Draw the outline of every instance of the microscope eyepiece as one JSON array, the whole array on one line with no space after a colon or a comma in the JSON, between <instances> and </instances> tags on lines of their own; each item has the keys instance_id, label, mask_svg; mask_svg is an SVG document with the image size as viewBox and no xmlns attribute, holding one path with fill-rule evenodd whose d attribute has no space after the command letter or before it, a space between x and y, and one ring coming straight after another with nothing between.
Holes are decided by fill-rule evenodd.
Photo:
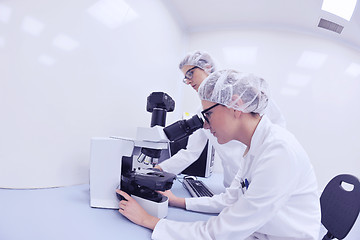
<instances>
[{"instance_id":1,"label":"microscope eyepiece","mask_svg":"<svg viewBox=\"0 0 360 240\"><path fill-rule=\"evenodd\" d=\"M198 115L194 115L194 116L187 120L180 120L168 126L163 129L167 137L170 141L177 141L190 135L195 131L203 127L204 122Z\"/></svg>"}]
</instances>

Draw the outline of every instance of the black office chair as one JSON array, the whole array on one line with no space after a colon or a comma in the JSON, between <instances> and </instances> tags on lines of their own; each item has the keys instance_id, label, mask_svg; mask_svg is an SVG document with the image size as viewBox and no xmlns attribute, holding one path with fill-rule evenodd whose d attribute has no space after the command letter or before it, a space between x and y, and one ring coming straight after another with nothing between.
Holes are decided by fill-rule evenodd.
<instances>
[{"instance_id":1,"label":"black office chair","mask_svg":"<svg viewBox=\"0 0 360 240\"><path fill-rule=\"evenodd\" d=\"M345 238L350 231L354 224L359 214L360 208L360 184L359 179L354 176L346 174L342 174L335 177L327 184L320 198L321 210L321 221L327 230L327 234L323 238L323 240L327 240L335 238L341 239ZM353 189L350 191L343 188L342 183L344 182L353 186Z\"/></svg>"}]
</instances>

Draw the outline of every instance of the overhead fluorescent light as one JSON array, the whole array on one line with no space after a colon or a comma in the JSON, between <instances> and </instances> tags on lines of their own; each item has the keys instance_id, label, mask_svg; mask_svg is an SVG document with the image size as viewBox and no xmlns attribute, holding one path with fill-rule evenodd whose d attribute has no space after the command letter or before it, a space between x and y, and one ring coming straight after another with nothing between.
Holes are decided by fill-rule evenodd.
<instances>
[{"instance_id":1,"label":"overhead fluorescent light","mask_svg":"<svg viewBox=\"0 0 360 240\"><path fill-rule=\"evenodd\" d=\"M32 17L28 17L28 16L24 18L22 24L22 30L34 36L38 36L43 31L44 27L44 23Z\"/></svg>"},{"instance_id":2,"label":"overhead fluorescent light","mask_svg":"<svg viewBox=\"0 0 360 240\"><path fill-rule=\"evenodd\" d=\"M47 55L44 54L38 57L38 61L42 64L48 66L54 65L55 61L56 63L55 59Z\"/></svg>"},{"instance_id":3,"label":"overhead fluorescent light","mask_svg":"<svg viewBox=\"0 0 360 240\"><path fill-rule=\"evenodd\" d=\"M352 76L352 77L356 77L360 76L360 64L352 63L345 71L346 74Z\"/></svg>"},{"instance_id":4,"label":"overhead fluorescent light","mask_svg":"<svg viewBox=\"0 0 360 240\"><path fill-rule=\"evenodd\" d=\"M323 10L338 16L347 20L348 21L350 20L355 9L357 0L323 0L322 9Z\"/></svg>"},{"instance_id":5,"label":"overhead fluorescent light","mask_svg":"<svg viewBox=\"0 0 360 240\"><path fill-rule=\"evenodd\" d=\"M3 4L0 4L0 21L6 23L9 21L11 14L12 11L11 8Z\"/></svg>"},{"instance_id":6,"label":"overhead fluorescent light","mask_svg":"<svg viewBox=\"0 0 360 240\"><path fill-rule=\"evenodd\" d=\"M310 69L317 69L321 67L324 63L326 60L328 56L325 54L320 53L316 52L308 51L304 51L306 52L303 52L300 58L297 63L297 66L300 67Z\"/></svg>"},{"instance_id":7,"label":"overhead fluorescent light","mask_svg":"<svg viewBox=\"0 0 360 240\"><path fill-rule=\"evenodd\" d=\"M68 36L64 34L59 34L59 35L55 37L53 41L53 45L63 50L67 51L71 51L75 49L79 46L79 43L75 40Z\"/></svg>"},{"instance_id":8,"label":"overhead fluorescent light","mask_svg":"<svg viewBox=\"0 0 360 240\"><path fill-rule=\"evenodd\" d=\"M224 47L223 49L223 53L226 60L231 63L238 64L255 64L257 60L258 51L258 47L255 47L250 46L246 47Z\"/></svg>"},{"instance_id":9,"label":"overhead fluorescent light","mask_svg":"<svg viewBox=\"0 0 360 240\"><path fill-rule=\"evenodd\" d=\"M294 87L303 87L307 86L310 82L311 78L311 76L307 75L294 74L290 74L287 81L288 84Z\"/></svg>"},{"instance_id":10,"label":"overhead fluorescent light","mask_svg":"<svg viewBox=\"0 0 360 240\"><path fill-rule=\"evenodd\" d=\"M87 12L93 17L105 25L109 28L113 29L118 27L123 24L127 23L137 18L138 14L123 0L100 0L87 9Z\"/></svg>"}]
</instances>

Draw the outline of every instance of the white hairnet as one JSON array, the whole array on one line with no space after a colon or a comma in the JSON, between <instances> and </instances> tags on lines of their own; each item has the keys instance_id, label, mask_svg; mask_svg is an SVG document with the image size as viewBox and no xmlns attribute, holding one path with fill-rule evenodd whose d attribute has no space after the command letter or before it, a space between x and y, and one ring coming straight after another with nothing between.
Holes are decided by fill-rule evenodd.
<instances>
[{"instance_id":1,"label":"white hairnet","mask_svg":"<svg viewBox=\"0 0 360 240\"><path fill-rule=\"evenodd\" d=\"M269 97L268 94L268 86L265 80L252 74L243 73L232 70L221 70L213 73L206 78L201 84L198 90L198 93L201 99L212 102L221 104L228 107L247 113L258 113L262 115L268 104Z\"/></svg>"},{"instance_id":2,"label":"white hairnet","mask_svg":"<svg viewBox=\"0 0 360 240\"><path fill-rule=\"evenodd\" d=\"M196 66L202 69L207 73L210 74L215 71L215 65L214 61L211 57L207 52L199 51L195 51L187 54L181 62L180 61L179 67L180 71L185 65L189 65Z\"/></svg>"}]
</instances>

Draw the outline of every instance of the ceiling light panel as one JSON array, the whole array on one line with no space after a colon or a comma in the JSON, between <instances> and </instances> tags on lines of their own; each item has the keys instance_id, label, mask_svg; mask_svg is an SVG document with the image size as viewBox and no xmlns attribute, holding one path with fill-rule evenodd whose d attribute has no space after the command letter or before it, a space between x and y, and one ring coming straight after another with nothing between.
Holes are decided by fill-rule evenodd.
<instances>
[{"instance_id":1,"label":"ceiling light panel","mask_svg":"<svg viewBox=\"0 0 360 240\"><path fill-rule=\"evenodd\" d=\"M350 65L345 71L346 74L353 77L357 77L360 76L360 64L352 63Z\"/></svg>"},{"instance_id":2,"label":"ceiling light panel","mask_svg":"<svg viewBox=\"0 0 360 240\"><path fill-rule=\"evenodd\" d=\"M225 59L229 62L231 62L237 64L255 64L257 60L258 51L257 47L248 46L250 47L225 47L223 48L223 52Z\"/></svg>"},{"instance_id":3,"label":"ceiling light panel","mask_svg":"<svg viewBox=\"0 0 360 240\"><path fill-rule=\"evenodd\" d=\"M323 0L322 9L323 10L338 16L347 20L348 21L350 21L351 18L355 9L357 0Z\"/></svg>"},{"instance_id":4,"label":"ceiling light panel","mask_svg":"<svg viewBox=\"0 0 360 240\"><path fill-rule=\"evenodd\" d=\"M302 68L313 69L318 69L323 66L328 56L326 54L315 52L310 51L306 51L304 52L303 52L300 58L297 63L297 66Z\"/></svg>"},{"instance_id":5,"label":"ceiling light panel","mask_svg":"<svg viewBox=\"0 0 360 240\"><path fill-rule=\"evenodd\" d=\"M86 10L93 17L105 25L109 28L113 29L119 27L119 26L135 19L139 16L137 14L124 0L102 0L97 2Z\"/></svg>"},{"instance_id":6,"label":"ceiling light panel","mask_svg":"<svg viewBox=\"0 0 360 240\"><path fill-rule=\"evenodd\" d=\"M30 35L36 36L40 35L44 28L45 24L38 20L32 17L28 17L28 16L24 18L22 24L22 30L27 33L32 34Z\"/></svg>"},{"instance_id":7,"label":"ceiling light panel","mask_svg":"<svg viewBox=\"0 0 360 240\"><path fill-rule=\"evenodd\" d=\"M310 82L311 80L311 76L307 75L295 74L290 74L287 81L288 84L294 87L299 87L299 88L307 86Z\"/></svg>"},{"instance_id":8,"label":"ceiling light panel","mask_svg":"<svg viewBox=\"0 0 360 240\"><path fill-rule=\"evenodd\" d=\"M79 45L79 43L75 40L68 36L64 34L59 34L59 35L55 37L53 41L53 45L61 49L62 50L68 51L72 51L78 47Z\"/></svg>"}]
</instances>

